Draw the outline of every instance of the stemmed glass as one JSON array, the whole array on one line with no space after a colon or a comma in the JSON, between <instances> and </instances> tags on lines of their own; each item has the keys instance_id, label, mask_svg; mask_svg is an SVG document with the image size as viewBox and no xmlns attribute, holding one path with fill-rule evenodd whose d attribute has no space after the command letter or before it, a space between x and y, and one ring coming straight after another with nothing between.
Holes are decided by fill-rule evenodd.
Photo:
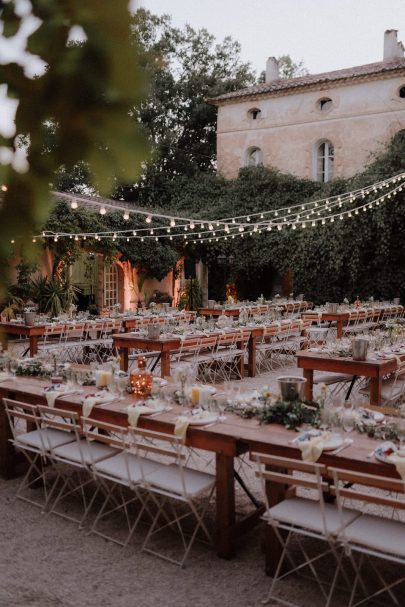
<instances>
[{"instance_id":1,"label":"stemmed glass","mask_svg":"<svg viewBox=\"0 0 405 607\"><path fill-rule=\"evenodd\" d=\"M123 400L128 384L129 380L129 378L128 374L124 374L121 372L115 375L115 379L116 387L118 391L120 400Z\"/></svg>"}]
</instances>

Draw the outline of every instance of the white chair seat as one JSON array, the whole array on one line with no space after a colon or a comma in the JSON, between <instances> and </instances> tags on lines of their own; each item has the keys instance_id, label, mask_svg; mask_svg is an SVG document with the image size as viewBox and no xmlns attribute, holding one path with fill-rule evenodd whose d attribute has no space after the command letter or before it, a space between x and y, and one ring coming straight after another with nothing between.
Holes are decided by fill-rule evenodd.
<instances>
[{"instance_id":1,"label":"white chair seat","mask_svg":"<svg viewBox=\"0 0 405 607\"><path fill-rule=\"evenodd\" d=\"M64 431L51 428L42 429L18 435L16 442L17 446L19 442L23 446L30 446L41 450L44 446L47 449L53 449L62 445L75 441L75 437Z\"/></svg>"},{"instance_id":2,"label":"white chair seat","mask_svg":"<svg viewBox=\"0 0 405 607\"><path fill-rule=\"evenodd\" d=\"M404 523L400 521L383 518L367 514L363 514L348 526L345 530L345 535L351 544L357 544L389 554L399 556L405 558Z\"/></svg>"},{"instance_id":3,"label":"white chair seat","mask_svg":"<svg viewBox=\"0 0 405 607\"><path fill-rule=\"evenodd\" d=\"M320 509L319 502L299 497L294 497L285 500L273 507L268 511L270 516L280 522L311 530L323 534L324 532L322 517L320 515ZM325 520L327 531L332 535L337 535L342 525L342 523L338 509L334 504L329 503L325 503ZM360 512L346 509L343 512L343 518L344 526L346 526L360 516ZM265 513L264 518L267 518Z\"/></svg>"},{"instance_id":4,"label":"white chair seat","mask_svg":"<svg viewBox=\"0 0 405 607\"><path fill-rule=\"evenodd\" d=\"M117 449L105 444L94 441L90 444L84 439L80 441L80 445L76 442L63 445L54 449L53 454L64 459L79 463L84 463L89 465L107 458L112 457L118 454Z\"/></svg>"},{"instance_id":5,"label":"white chair seat","mask_svg":"<svg viewBox=\"0 0 405 607\"><path fill-rule=\"evenodd\" d=\"M147 481L153 486L172 493L181 494L185 493L191 497L195 496L202 492L211 488L215 482L215 476L203 472L188 468L181 468L175 464L170 465L156 470L147 476Z\"/></svg>"},{"instance_id":6,"label":"white chair seat","mask_svg":"<svg viewBox=\"0 0 405 607\"><path fill-rule=\"evenodd\" d=\"M130 480L135 483L139 483L147 475L160 468L166 469L167 466L144 458L140 458L133 454L121 452L113 457L101 461L94 464L94 468L97 472L126 481Z\"/></svg>"},{"instance_id":7,"label":"white chair seat","mask_svg":"<svg viewBox=\"0 0 405 607\"><path fill-rule=\"evenodd\" d=\"M313 383L316 384L323 383L327 385L344 382L349 382L353 380L353 376L349 374L334 373L322 372L317 372L314 376Z\"/></svg>"}]
</instances>

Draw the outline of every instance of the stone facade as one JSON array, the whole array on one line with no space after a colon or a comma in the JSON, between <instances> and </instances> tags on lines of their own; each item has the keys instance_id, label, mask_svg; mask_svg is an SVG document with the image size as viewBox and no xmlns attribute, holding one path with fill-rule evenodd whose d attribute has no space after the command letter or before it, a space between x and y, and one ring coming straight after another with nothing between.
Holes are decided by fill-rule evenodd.
<instances>
[{"instance_id":1,"label":"stone facade","mask_svg":"<svg viewBox=\"0 0 405 607\"><path fill-rule=\"evenodd\" d=\"M405 62L402 44L397 42L395 29L385 33L384 50L384 61L377 63L328 73L283 80L277 79L277 68L272 57L268 60L266 83L228 94L207 101L218 107L217 140L218 171L228 178L236 177L241 167L259 163L297 176L328 181L332 177L349 177L362 170L386 145L397 132L405 128ZM328 143L328 154L332 149L333 159L329 163L329 176L322 175L320 147L324 142Z\"/></svg>"}]
</instances>

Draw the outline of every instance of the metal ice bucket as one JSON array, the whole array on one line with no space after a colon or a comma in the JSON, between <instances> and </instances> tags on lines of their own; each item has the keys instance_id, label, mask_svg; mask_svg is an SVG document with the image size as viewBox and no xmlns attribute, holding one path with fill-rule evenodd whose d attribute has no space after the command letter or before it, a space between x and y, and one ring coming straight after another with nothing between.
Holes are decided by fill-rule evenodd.
<instances>
[{"instance_id":1,"label":"metal ice bucket","mask_svg":"<svg viewBox=\"0 0 405 607\"><path fill-rule=\"evenodd\" d=\"M159 339L160 335L161 328L159 324L150 324L147 326L147 330L148 338L151 339Z\"/></svg>"},{"instance_id":2,"label":"metal ice bucket","mask_svg":"<svg viewBox=\"0 0 405 607\"><path fill-rule=\"evenodd\" d=\"M351 339L352 353L353 360L362 361L366 360L369 343L368 339L361 338Z\"/></svg>"},{"instance_id":3,"label":"metal ice bucket","mask_svg":"<svg viewBox=\"0 0 405 607\"><path fill-rule=\"evenodd\" d=\"M331 313L337 313L339 304L337 303L328 303L328 312Z\"/></svg>"},{"instance_id":4,"label":"metal ice bucket","mask_svg":"<svg viewBox=\"0 0 405 607\"><path fill-rule=\"evenodd\" d=\"M400 299L401 298L397 297L393 299L393 304L395 305L399 305L400 303Z\"/></svg>"},{"instance_id":5,"label":"metal ice bucket","mask_svg":"<svg viewBox=\"0 0 405 607\"><path fill-rule=\"evenodd\" d=\"M24 315L24 319L25 325L29 326L33 326L35 324L36 314L35 312L25 312Z\"/></svg>"},{"instance_id":6,"label":"metal ice bucket","mask_svg":"<svg viewBox=\"0 0 405 607\"><path fill-rule=\"evenodd\" d=\"M296 376L282 376L277 378L279 384L281 395L281 399L285 401L290 401L303 400L304 386L307 380L305 378Z\"/></svg>"}]
</instances>

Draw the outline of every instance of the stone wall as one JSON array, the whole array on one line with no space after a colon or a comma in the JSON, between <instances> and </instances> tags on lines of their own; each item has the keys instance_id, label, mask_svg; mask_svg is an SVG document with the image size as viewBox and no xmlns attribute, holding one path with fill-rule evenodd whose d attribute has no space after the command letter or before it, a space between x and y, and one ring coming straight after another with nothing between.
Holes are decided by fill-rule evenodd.
<instances>
[{"instance_id":1,"label":"stone wall","mask_svg":"<svg viewBox=\"0 0 405 607\"><path fill-rule=\"evenodd\" d=\"M218 108L217 143L218 169L226 178L235 178L240 168L246 165L247 150L256 146L261 149L263 165L302 177L314 179L316 175L316 150L320 142L328 139L335 148L334 177L349 177L362 170L372 159L372 155L382 151L393 136L405 127L405 99L399 96L399 89L405 85L405 77L390 77L330 87L319 87L315 90L310 90L269 97L260 97L253 101L241 101L224 104ZM323 98L331 98L332 107L322 111L318 102ZM253 108L260 109L260 115L254 120L249 112Z\"/></svg>"}]
</instances>

